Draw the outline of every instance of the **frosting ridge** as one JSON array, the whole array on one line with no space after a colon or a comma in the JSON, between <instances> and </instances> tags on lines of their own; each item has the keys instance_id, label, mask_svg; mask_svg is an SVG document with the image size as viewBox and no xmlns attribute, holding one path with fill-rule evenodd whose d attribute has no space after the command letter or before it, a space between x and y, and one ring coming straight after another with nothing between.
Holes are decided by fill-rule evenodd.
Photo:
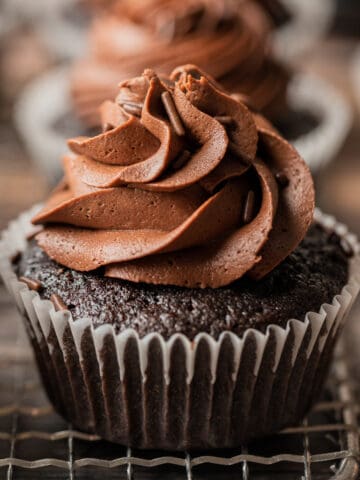
<instances>
[{"instance_id":1,"label":"frosting ridge","mask_svg":"<svg viewBox=\"0 0 360 480\"><path fill-rule=\"evenodd\" d=\"M55 190L42 210L32 221L36 224L45 224L45 228L37 235L38 244L58 263L77 270L88 271L103 267L104 275L139 282L196 287L222 287L248 274L256 278L262 278L287 256L302 240L312 220L314 204L314 192L310 171L297 153L263 118L223 91L212 78L193 65L185 65L174 70L169 78L161 78L153 70L145 70L142 76L122 83L115 102L105 102L100 110L104 132L94 137L82 137L68 140L74 154L64 158L65 181Z\"/></svg>"}]
</instances>

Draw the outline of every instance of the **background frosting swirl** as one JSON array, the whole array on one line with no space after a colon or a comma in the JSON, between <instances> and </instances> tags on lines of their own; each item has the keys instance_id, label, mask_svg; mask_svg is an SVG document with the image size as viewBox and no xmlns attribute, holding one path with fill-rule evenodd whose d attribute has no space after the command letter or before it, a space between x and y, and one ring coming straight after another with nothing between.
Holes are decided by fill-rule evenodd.
<instances>
[{"instance_id":1,"label":"background frosting swirl","mask_svg":"<svg viewBox=\"0 0 360 480\"><path fill-rule=\"evenodd\" d=\"M79 116L89 125L96 125L98 121L97 109L101 102L116 95L116 82L139 75L149 64L159 73L168 75L177 65L190 62L196 64L217 79L228 91L239 91L248 95L256 108L262 111L268 116L275 117L286 109L286 91L289 75L285 68L278 64L270 57L268 41L271 30L271 21L266 12L254 0L185 0L180 2L173 0L144 0L137 2L130 0L122 0L93 22L90 32L90 52L87 58L77 63L72 71L71 88L74 106Z\"/></svg>"},{"instance_id":2,"label":"background frosting swirl","mask_svg":"<svg viewBox=\"0 0 360 480\"><path fill-rule=\"evenodd\" d=\"M90 271L103 267L104 275L139 282L196 287L219 287L228 284L247 274L260 279L285 258L302 240L312 220L314 204L313 184L308 168L296 152L271 126L264 118L249 111L246 106L220 89L213 79L191 64L175 69L170 78L161 78L149 69L143 75L123 83L115 102L106 101L102 106L103 133L94 137L80 137L70 140L69 144L74 153L64 158L65 178L33 221L46 226L37 236L38 244L58 263L80 271Z\"/></svg>"}]
</instances>

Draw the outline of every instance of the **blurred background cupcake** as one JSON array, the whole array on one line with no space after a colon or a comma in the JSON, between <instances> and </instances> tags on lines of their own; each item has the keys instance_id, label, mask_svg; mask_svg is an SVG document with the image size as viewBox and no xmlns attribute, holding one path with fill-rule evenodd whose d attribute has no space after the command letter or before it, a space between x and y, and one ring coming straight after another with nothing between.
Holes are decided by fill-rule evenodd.
<instances>
[{"instance_id":1,"label":"blurred background cupcake","mask_svg":"<svg viewBox=\"0 0 360 480\"><path fill-rule=\"evenodd\" d=\"M138 74L149 65L167 74L180 63L194 63L209 72L230 91L240 91L250 97L256 107L276 116L276 110L280 110L285 100L284 92L289 75L269 58L267 52L271 23L265 12L253 1L242 1L240 7L238 1L203 1L192 0L184 2L151 0L136 2L121 0L105 11L99 19L94 20L89 33L89 55L76 64L71 74L71 88L75 109L79 116L87 124L93 125L98 123L98 104L114 95L114 85L120 81Z\"/></svg>"},{"instance_id":2,"label":"blurred background cupcake","mask_svg":"<svg viewBox=\"0 0 360 480\"><path fill-rule=\"evenodd\" d=\"M48 74L29 87L19 101L16 116L17 125L33 157L52 181L59 173L56 160L64 151L64 140L75 131L82 133L99 126L98 108L101 103L114 95L114 85L126 78L139 74L149 65L166 74L179 63L195 63L209 72L230 92L239 92L249 97L249 105L269 117L284 135L294 143L314 171L319 169L336 155L348 131L351 116L347 104L335 90L326 84L298 74L296 69L275 58L277 37L286 28L290 28L298 16L291 3L256 0L189 0L185 2L146 0L135 2L128 0L115 0L111 2L91 1L83 2L77 7L87 12L86 18L95 17L90 23L88 37L87 53L70 55L78 57L73 66ZM54 98L50 110L46 97ZM63 28L63 35L67 40L71 38ZM78 42L70 41L76 51ZM52 22L48 20L47 25L51 29ZM34 122L34 110L38 116ZM289 43L286 38L281 44Z\"/></svg>"}]
</instances>

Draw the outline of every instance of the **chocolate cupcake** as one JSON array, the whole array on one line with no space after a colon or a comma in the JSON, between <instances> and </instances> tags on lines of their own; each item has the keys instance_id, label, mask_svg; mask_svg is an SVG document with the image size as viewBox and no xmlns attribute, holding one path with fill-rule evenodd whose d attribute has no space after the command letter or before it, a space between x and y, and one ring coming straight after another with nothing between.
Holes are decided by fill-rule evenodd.
<instances>
[{"instance_id":1,"label":"chocolate cupcake","mask_svg":"<svg viewBox=\"0 0 360 480\"><path fill-rule=\"evenodd\" d=\"M359 248L357 240L331 218L318 213L313 223L314 193L310 171L294 149L261 117L220 89L214 80L195 66L178 67L168 79L147 69L142 76L122 83L116 101L102 104L103 134L72 139L68 142L74 154L64 158L65 178L40 211L24 214L3 234L0 262L1 275L23 314L46 390L57 411L77 428L133 447L171 449L233 447L300 421L318 396L330 363L332 351L345 318L359 290ZM31 232L29 219L36 225L41 231Z\"/></svg>"}]
</instances>

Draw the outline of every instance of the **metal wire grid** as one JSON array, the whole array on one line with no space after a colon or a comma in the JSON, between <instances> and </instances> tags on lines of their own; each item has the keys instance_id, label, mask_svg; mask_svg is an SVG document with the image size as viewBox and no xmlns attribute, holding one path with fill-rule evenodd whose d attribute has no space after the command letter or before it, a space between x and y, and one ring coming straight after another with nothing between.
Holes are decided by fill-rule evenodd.
<instances>
[{"instance_id":1,"label":"metal wire grid","mask_svg":"<svg viewBox=\"0 0 360 480\"><path fill-rule=\"evenodd\" d=\"M79 478L96 479L105 477L132 480L147 478L165 478L193 480L203 478L241 478L245 480L256 478L297 478L305 480L324 479L356 479L358 471L357 459L359 452L357 415L358 407L355 403L351 391L351 384L343 353L336 360L331 383L332 396L317 405L303 425L285 430L275 437L236 452L223 452L210 455L206 452L193 455L186 453L167 454L156 452L137 452L100 441L98 437L76 431L61 421L46 402L39 382L35 375L35 369L31 362L11 360L0 368L0 395L6 391L7 397L12 396L12 401L0 407L0 444L7 444L7 455L0 447L0 479L13 480L27 478L42 479L53 478L74 480ZM290 437L301 443L296 452L290 445ZM274 446L280 441L280 448L267 454L262 451ZM318 437L315 453L313 449L313 434ZM3 419L7 419L8 429L2 430ZM13 385L11 395L10 380L11 376ZM6 372L6 380L2 378L2 372ZM34 424L37 428L23 428ZM87 454L96 452L96 456ZM317 466L325 466L319 470Z\"/></svg>"}]
</instances>

